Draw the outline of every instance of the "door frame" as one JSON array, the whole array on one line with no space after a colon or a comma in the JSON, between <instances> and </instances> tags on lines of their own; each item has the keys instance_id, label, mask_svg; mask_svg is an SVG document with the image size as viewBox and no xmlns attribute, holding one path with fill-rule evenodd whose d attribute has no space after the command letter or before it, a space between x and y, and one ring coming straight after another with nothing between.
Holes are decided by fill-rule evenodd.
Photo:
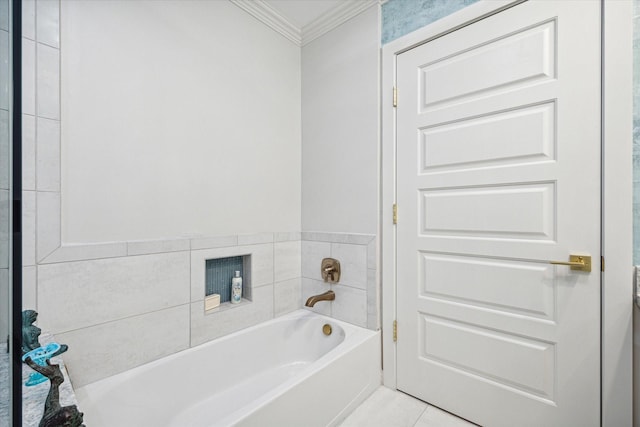
<instances>
[{"instance_id":1,"label":"door frame","mask_svg":"<svg viewBox=\"0 0 640 427\"><path fill-rule=\"evenodd\" d=\"M601 252L607 268L601 274L601 425L631 426L633 418L632 351L633 278L632 239L633 222L632 211L632 65L632 0L614 1L601 0L602 14L601 38L602 42L601 77L601 94L602 197ZM380 258L382 291L383 385L396 390L396 346L391 332L396 315L396 232L393 222L393 205L396 200L396 119L393 104L397 56L405 51L523 2L525 0L481 0L465 8L383 46L381 52L381 136L380 159L381 168L379 233L381 237ZM402 221L402 207L398 206L398 218ZM401 87L397 97L402 98ZM397 334L402 340L402 330Z\"/></svg>"}]
</instances>

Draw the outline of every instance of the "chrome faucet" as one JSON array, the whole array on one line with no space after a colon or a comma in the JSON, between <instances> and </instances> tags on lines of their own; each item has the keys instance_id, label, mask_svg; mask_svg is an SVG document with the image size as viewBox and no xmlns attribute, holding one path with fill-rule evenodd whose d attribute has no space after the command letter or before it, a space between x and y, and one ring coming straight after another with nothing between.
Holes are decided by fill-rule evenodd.
<instances>
[{"instance_id":1,"label":"chrome faucet","mask_svg":"<svg viewBox=\"0 0 640 427\"><path fill-rule=\"evenodd\" d=\"M312 296L308 298L305 304L305 306L309 307L313 307L318 301L331 301L335 300L335 293L330 290L326 292L321 294Z\"/></svg>"}]
</instances>

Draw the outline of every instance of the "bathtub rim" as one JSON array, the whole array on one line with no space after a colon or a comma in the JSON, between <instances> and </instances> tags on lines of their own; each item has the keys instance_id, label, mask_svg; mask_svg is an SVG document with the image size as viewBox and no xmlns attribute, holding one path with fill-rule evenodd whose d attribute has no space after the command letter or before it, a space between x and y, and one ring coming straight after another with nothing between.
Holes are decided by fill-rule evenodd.
<instances>
[{"instance_id":1,"label":"bathtub rim","mask_svg":"<svg viewBox=\"0 0 640 427\"><path fill-rule=\"evenodd\" d=\"M290 389L302 383L351 351L371 339L379 339L380 331L374 331L336 319L305 309L299 309L284 315L240 330L184 350L180 351L85 385L76 389L76 394L80 410L84 409L83 404L88 408L97 406L100 395L107 393L135 379L138 374L144 373L171 361L185 357L189 357L190 352L205 351L208 347L220 345L239 336L250 334L269 325L294 321L300 319L319 320L339 327L343 329L345 336L342 342L312 362L293 377L278 384L255 400L249 402L242 407L242 412L236 411L221 417L217 422L228 422L222 425L233 425L247 418L253 413L262 409L283 395Z\"/></svg>"}]
</instances>

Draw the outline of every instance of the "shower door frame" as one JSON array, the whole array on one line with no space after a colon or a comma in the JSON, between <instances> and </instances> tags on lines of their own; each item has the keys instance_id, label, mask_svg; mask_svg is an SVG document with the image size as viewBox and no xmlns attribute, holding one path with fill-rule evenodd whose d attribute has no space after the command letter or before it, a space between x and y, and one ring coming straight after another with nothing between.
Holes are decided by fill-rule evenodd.
<instances>
[{"instance_id":1,"label":"shower door frame","mask_svg":"<svg viewBox=\"0 0 640 427\"><path fill-rule=\"evenodd\" d=\"M601 274L601 425L632 425L633 415L632 354L633 283L632 272L632 104L632 0L616 2L601 1L601 139L602 149L601 252L606 262L606 269ZM523 2L523 0L481 0L476 3L385 45L381 50L381 198L379 231L381 238L380 263L382 271L383 384L388 387L396 389L396 347L392 333L383 333L393 330L393 323L396 318L396 242L393 205L396 201L396 129L393 87L396 81L396 60L398 55L412 48ZM620 209L619 200L623 200L628 209ZM399 217L402 221L402 207L399 207Z\"/></svg>"},{"instance_id":2,"label":"shower door frame","mask_svg":"<svg viewBox=\"0 0 640 427\"><path fill-rule=\"evenodd\" d=\"M11 41L10 48L11 63L10 82L11 121L10 162L10 196L9 200L10 248L10 323L11 385L11 403L10 416L12 425L22 425L22 350L22 211L22 5L20 0L10 0L9 8L10 14Z\"/></svg>"}]
</instances>

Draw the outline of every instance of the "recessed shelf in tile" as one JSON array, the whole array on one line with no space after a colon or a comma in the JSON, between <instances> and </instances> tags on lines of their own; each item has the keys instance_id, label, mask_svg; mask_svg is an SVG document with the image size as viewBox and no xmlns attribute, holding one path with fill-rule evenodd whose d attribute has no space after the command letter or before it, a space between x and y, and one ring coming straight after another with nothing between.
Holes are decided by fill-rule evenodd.
<instances>
[{"instance_id":1,"label":"recessed shelf in tile","mask_svg":"<svg viewBox=\"0 0 640 427\"><path fill-rule=\"evenodd\" d=\"M243 283L242 298L251 301L251 255L242 255L238 256L210 259L206 260L205 277L205 296L213 294L219 294L221 304L230 302L231 288L231 282L235 271L240 271L240 274L243 279Z\"/></svg>"}]
</instances>

